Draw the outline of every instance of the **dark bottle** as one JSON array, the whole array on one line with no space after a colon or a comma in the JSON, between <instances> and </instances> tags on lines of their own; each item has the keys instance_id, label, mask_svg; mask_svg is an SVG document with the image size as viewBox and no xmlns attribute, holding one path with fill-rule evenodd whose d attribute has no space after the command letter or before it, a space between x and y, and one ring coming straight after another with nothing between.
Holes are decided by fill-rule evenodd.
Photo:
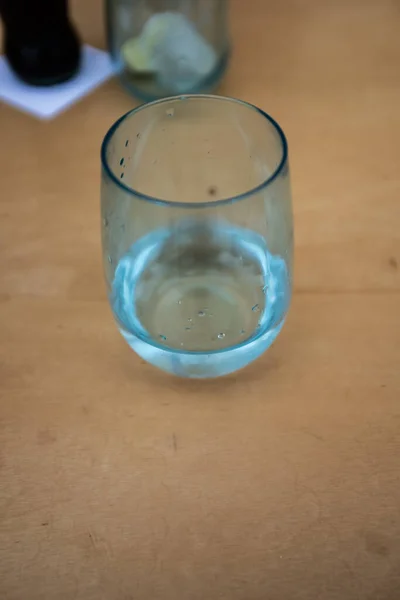
<instances>
[{"instance_id":1,"label":"dark bottle","mask_svg":"<svg viewBox=\"0 0 400 600\"><path fill-rule=\"evenodd\" d=\"M0 14L4 27L4 35L3 50L10 66L17 76L28 84L40 86L49 86L63 82L73 77L79 68L80 58L80 41L68 17L68 0L0 0Z\"/></svg>"}]
</instances>

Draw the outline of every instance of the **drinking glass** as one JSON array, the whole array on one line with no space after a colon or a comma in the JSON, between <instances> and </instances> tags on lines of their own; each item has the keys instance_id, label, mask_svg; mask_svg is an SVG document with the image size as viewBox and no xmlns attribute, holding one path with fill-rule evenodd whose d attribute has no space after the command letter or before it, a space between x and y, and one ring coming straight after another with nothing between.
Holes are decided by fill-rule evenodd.
<instances>
[{"instance_id":1,"label":"drinking glass","mask_svg":"<svg viewBox=\"0 0 400 600\"><path fill-rule=\"evenodd\" d=\"M199 378L216 377L236 371L255 360L272 344L282 328L291 298L293 237L287 142L280 126L265 112L240 100L214 96L192 95L164 99L136 108L119 119L106 134L102 147L102 192L101 196L103 260L110 304L121 333L134 351L151 364L178 376Z\"/></svg>"},{"instance_id":2,"label":"drinking glass","mask_svg":"<svg viewBox=\"0 0 400 600\"><path fill-rule=\"evenodd\" d=\"M230 51L230 43L228 13L228 0L105 0L107 39L111 56L122 83L129 92L145 101L154 100L162 97L185 93L210 93L218 86L225 72L228 63Z\"/></svg>"}]
</instances>

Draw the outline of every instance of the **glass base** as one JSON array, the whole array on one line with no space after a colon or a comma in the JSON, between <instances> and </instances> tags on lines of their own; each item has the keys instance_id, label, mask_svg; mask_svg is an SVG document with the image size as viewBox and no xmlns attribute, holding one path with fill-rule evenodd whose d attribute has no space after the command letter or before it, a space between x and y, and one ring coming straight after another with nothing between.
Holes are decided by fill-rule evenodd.
<instances>
[{"instance_id":1,"label":"glass base","mask_svg":"<svg viewBox=\"0 0 400 600\"><path fill-rule=\"evenodd\" d=\"M120 332L130 346L142 359L165 372L179 377L203 379L212 378L228 375L245 367L261 356L272 344L284 326L284 319L278 326L238 346L211 353L196 352L196 353L177 351L153 345L128 332L120 327Z\"/></svg>"}]
</instances>

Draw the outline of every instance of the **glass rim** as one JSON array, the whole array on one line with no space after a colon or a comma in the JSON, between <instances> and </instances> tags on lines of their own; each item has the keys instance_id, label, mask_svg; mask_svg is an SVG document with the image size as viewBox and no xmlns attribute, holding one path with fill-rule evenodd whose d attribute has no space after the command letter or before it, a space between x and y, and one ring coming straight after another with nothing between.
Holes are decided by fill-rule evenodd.
<instances>
[{"instance_id":1,"label":"glass rim","mask_svg":"<svg viewBox=\"0 0 400 600\"><path fill-rule=\"evenodd\" d=\"M282 173L288 158L288 146L286 136L277 121L266 112L251 103L233 97L208 94L187 94L182 95L166 97L147 103L142 104L130 110L121 116L109 129L105 135L101 147L101 161L102 167L108 177L116 186L135 198L154 204L179 208L198 209L236 203L256 195L265 189ZM276 168L270 176L256 186L240 194L216 200L189 203L158 198L141 192L126 184L113 172L108 163L107 156L107 148L114 134L122 123L128 118L143 110L147 109L159 104L183 101L194 98L215 101L231 102L256 111L265 119L269 122L278 133L281 143L282 156Z\"/></svg>"}]
</instances>

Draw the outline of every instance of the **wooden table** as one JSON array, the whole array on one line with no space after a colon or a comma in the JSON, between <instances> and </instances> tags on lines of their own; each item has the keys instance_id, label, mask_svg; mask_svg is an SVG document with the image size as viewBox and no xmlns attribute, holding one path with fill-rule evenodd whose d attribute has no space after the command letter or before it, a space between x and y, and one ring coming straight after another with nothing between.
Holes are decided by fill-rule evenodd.
<instances>
[{"instance_id":1,"label":"wooden table","mask_svg":"<svg viewBox=\"0 0 400 600\"><path fill-rule=\"evenodd\" d=\"M295 296L289 320L278 342L260 361L238 375L210 382L182 381L162 375L140 361L120 339L106 302L99 248L99 145L108 126L134 103L113 80L52 122L43 123L3 105L0 109L0 328L0 599L5 600L394 600L400 599L400 73L400 8L396 0L283 0L232 0L233 62L221 91L259 104L282 123L290 143L296 232ZM74 1L73 12L82 33L90 43L103 46L100 0Z\"/></svg>"}]
</instances>

